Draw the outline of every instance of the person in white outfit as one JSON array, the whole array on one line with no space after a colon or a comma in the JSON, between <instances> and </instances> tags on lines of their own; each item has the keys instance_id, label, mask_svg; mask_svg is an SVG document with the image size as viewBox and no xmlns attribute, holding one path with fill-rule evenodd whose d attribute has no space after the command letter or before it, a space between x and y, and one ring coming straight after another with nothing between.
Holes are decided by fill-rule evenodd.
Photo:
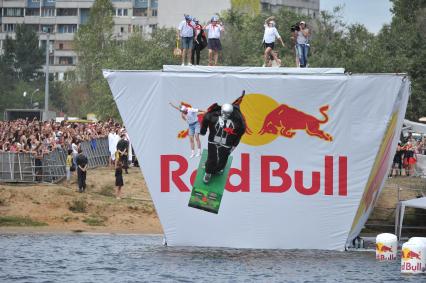
<instances>
[{"instance_id":1,"label":"person in white outfit","mask_svg":"<svg viewBox=\"0 0 426 283\"><path fill-rule=\"evenodd\" d=\"M182 57L182 67L183 65L184 67L186 58L187 58L188 65L192 65L190 61L193 45L194 34L195 30L195 24L192 20L192 19L189 15L185 15L184 17L185 19L179 24L177 34L177 39L181 39Z\"/></svg>"},{"instance_id":2,"label":"person in white outfit","mask_svg":"<svg viewBox=\"0 0 426 283\"><path fill-rule=\"evenodd\" d=\"M190 158L193 158L194 156L199 157L201 154L201 144L199 136L200 130L200 124L198 120L198 114L203 114L206 112L199 109L193 108L183 105L179 107L171 103L169 103L172 107L176 109L182 113L182 117L188 124L189 139L190 141L191 153ZM194 138L197 143L197 152L195 155L195 145Z\"/></svg>"},{"instance_id":3,"label":"person in white outfit","mask_svg":"<svg viewBox=\"0 0 426 283\"><path fill-rule=\"evenodd\" d=\"M222 50L222 47L220 39L222 34L224 31L224 26L221 22L217 22L220 20L217 16L213 16L210 23L204 27L204 30L208 32L208 46L209 54L208 52L209 58L209 66L216 66L218 62L218 58L219 54Z\"/></svg>"},{"instance_id":4,"label":"person in white outfit","mask_svg":"<svg viewBox=\"0 0 426 283\"><path fill-rule=\"evenodd\" d=\"M275 46L275 42L277 38L281 43L283 47L285 47L284 43L277 30L275 26L275 23L273 15L272 17L267 18L264 25L265 29L263 39L263 43L265 48L264 55L264 67L269 65L269 61L271 56L277 63L279 60L276 53L273 50Z\"/></svg>"}]
</instances>

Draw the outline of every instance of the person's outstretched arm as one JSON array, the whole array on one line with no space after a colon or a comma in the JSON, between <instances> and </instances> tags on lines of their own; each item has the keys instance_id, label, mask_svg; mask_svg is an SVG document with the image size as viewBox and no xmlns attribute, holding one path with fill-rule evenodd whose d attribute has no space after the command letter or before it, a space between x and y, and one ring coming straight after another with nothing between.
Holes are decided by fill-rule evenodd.
<instances>
[{"instance_id":1,"label":"person's outstretched arm","mask_svg":"<svg viewBox=\"0 0 426 283\"><path fill-rule=\"evenodd\" d=\"M170 101L169 103L170 105L177 110L180 111L180 108L172 103Z\"/></svg>"}]
</instances>

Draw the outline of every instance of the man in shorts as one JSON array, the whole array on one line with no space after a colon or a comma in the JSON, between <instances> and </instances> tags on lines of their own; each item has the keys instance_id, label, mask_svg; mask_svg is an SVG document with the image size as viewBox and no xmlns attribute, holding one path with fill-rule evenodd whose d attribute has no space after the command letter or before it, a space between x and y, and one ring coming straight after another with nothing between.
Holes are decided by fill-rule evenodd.
<instances>
[{"instance_id":1,"label":"man in shorts","mask_svg":"<svg viewBox=\"0 0 426 283\"><path fill-rule=\"evenodd\" d=\"M216 66L218 61L218 55L222 48L220 40L221 35L224 31L224 27L222 23L218 23L218 18L219 17L215 16L211 18L211 23L204 27L204 30L208 31L208 39L209 61L209 66ZM213 60L214 58L214 62L213 64Z\"/></svg>"},{"instance_id":2,"label":"man in shorts","mask_svg":"<svg viewBox=\"0 0 426 283\"><path fill-rule=\"evenodd\" d=\"M182 66L186 65L185 64L185 59L187 58L188 65L192 65L190 62L191 58L193 45L195 24L192 20L192 19L189 15L185 15L185 19L180 23L178 27L177 37L178 41L180 37L181 42L182 54Z\"/></svg>"}]
</instances>

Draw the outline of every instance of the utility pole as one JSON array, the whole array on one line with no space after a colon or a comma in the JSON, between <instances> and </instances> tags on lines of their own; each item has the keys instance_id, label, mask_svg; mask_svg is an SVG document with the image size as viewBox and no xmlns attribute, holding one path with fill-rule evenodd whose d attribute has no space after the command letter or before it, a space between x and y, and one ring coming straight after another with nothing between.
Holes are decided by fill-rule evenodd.
<instances>
[{"instance_id":1,"label":"utility pole","mask_svg":"<svg viewBox=\"0 0 426 283\"><path fill-rule=\"evenodd\" d=\"M49 120L49 105L48 107L49 99L49 50L50 40L49 42L50 36L50 32L47 28L47 32L46 51L46 56L45 75L45 101L44 112L45 114L44 119L45 121Z\"/></svg>"}]
</instances>

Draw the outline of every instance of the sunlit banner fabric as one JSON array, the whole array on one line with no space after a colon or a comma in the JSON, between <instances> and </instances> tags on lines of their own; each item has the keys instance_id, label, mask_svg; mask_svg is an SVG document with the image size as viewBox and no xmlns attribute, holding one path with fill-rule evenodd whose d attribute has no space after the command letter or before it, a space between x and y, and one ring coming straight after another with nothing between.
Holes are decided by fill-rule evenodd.
<instances>
[{"instance_id":1,"label":"sunlit banner fabric","mask_svg":"<svg viewBox=\"0 0 426 283\"><path fill-rule=\"evenodd\" d=\"M201 246L247 248L313 249L344 250L347 243L357 236L368 218L382 188L398 141L409 95L410 80L401 75L347 75L334 70L309 69L307 73L292 72L291 67L277 73L260 69L208 67L200 68L173 67L165 71L104 71L124 123L127 129L163 228L167 244L173 246ZM188 202L200 157L189 158L191 152L188 135L188 125L169 103L205 110L214 103L231 103L245 91L245 95L240 107L248 128L232 155L233 159L219 212L215 214L189 207ZM207 136L201 136L202 149L207 148Z\"/></svg>"}]
</instances>

